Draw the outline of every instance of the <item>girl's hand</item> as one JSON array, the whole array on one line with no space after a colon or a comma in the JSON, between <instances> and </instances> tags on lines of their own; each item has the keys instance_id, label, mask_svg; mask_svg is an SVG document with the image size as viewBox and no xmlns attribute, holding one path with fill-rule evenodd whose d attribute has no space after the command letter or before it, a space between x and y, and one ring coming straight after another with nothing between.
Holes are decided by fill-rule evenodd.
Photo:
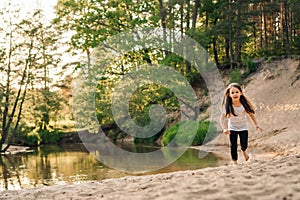
<instances>
[{"instance_id":1,"label":"girl's hand","mask_svg":"<svg viewBox=\"0 0 300 200\"><path fill-rule=\"evenodd\" d=\"M231 133L230 132L228 129L224 129L223 132L223 133L227 135Z\"/></svg>"},{"instance_id":2,"label":"girl's hand","mask_svg":"<svg viewBox=\"0 0 300 200\"><path fill-rule=\"evenodd\" d=\"M258 125L256 125L256 130L260 130L258 131L263 132L263 129Z\"/></svg>"}]
</instances>

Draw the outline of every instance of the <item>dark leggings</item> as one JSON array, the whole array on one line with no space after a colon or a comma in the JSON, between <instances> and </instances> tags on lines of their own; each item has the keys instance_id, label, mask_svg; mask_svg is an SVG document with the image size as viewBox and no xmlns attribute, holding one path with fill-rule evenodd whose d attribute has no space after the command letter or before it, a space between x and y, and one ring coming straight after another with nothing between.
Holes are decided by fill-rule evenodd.
<instances>
[{"instance_id":1,"label":"dark leggings","mask_svg":"<svg viewBox=\"0 0 300 200\"><path fill-rule=\"evenodd\" d=\"M238 131L236 131L230 130L230 140L231 154L232 160L236 161L238 159L237 146L237 141L238 135L240 139L240 143L242 151L245 151L247 149L248 145L248 130Z\"/></svg>"}]
</instances>

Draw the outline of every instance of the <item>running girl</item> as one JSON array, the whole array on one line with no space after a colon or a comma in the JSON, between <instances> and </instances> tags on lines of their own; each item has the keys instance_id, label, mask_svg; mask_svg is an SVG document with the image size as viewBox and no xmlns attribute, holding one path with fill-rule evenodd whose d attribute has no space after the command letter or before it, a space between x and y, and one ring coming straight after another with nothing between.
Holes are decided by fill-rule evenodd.
<instances>
[{"instance_id":1,"label":"running girl","mask_svg":"<svg viewBox=\"0 0 300 200\"><path fill-rule=\"evenodd\" d=\"M248 139L247 114L248 114L255 125L257 130L264 131L258 124L254 115L254 108L250 101L243 95L242 89L240 85L236 83L231 83L226 89L224 95L222 105L222 114L220 119L224 134L228 134L230 139L231 157L234 164L237 164L238 157L237 148L237 140L239 135L241 148L245 161L249 160L249 157L246 151L248 144Z\"/></svg>"}]
</instances>

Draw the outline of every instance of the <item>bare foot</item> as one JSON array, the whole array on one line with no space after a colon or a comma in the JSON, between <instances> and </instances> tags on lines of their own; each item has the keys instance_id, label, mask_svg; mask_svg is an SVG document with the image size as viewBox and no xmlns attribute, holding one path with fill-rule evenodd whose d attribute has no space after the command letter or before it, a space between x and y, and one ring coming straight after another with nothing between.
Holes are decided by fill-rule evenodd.
<instances>
[{"instance_id":1,"label":"bare foot","mask_svg":"<svg viewBox=\"0 0 300 200\"><path fill-rule=\"evenodd\" d=\"M236 165L237 165L237 160L232 160L233 164Z\"/></svg>"},{"instance_id":2,"label":"bare foot","mask_svg":"<svg viewBox=\"0 0 300 200\"><path fill-rule=\"evenodd\" d=\"M248 161L249 159L249 157L247 153L245 152L247 151L242 151L245 161Z\"/></svg>"}]
</instances>

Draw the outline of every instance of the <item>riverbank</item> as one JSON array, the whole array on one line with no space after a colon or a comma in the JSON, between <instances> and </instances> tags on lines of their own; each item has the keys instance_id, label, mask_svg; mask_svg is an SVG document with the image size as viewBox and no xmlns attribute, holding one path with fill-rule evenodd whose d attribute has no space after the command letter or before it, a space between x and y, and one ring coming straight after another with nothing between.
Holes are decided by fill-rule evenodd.
<instances>
[{"instance_id":1,"label":"riverbank","mask_svg":"<svg viewBox=\"0 0 300 200\"><path fill-rule=\"evenodd\" d=\"M122 178L99 181L93 181L76 185L61 185L13 191L5 191L1 192L0 199L72 199L146 199L206 199L300 199L300 148L297 144L293 149L283 155L277 156L267 159L250 159L248 163L243 162L236 166L230 164L218 167L195 170L143 176L130 176Z\"/></svg>"}]
</instances>

